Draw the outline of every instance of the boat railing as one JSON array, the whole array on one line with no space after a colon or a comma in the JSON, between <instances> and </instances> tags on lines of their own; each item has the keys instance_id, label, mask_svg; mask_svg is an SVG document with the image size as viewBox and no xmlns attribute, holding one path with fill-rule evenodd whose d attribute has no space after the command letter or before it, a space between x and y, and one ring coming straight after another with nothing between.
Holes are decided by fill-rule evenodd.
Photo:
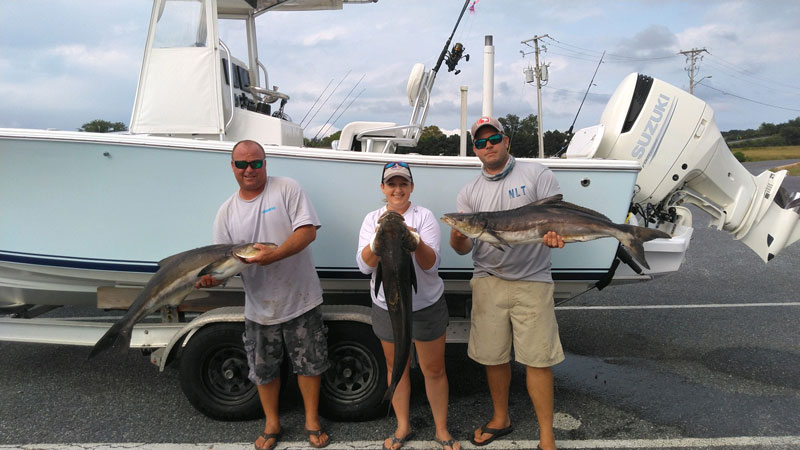
<instances>
[{"instance_id":1,"label":"boat railing","mask_svg":"<svg viewBox=\"0 0 800 450\"><path fill-rule=\"evenodd\" d=\"M264 73L264 87L256 86L249 86L249 88L259 101L266 103L273 103L278 100L288 101L290 97L286 94L277 91L277 86L275 86L271 89L268 88L269 84L269 79L266 67L259 61L257 61L257 65Z\"/></svg>"},{"instance_id":2,"label":"boat railing","mask_svg":"<svg viewBox=\"0 0 800 450\"><path fill-rule=\"evenodd\" d=\"M227 130L233 119L234 113L234 104L233 81L228 83L230 95L230 116L226 122L223 130ZM226 44L220 39L219 42L220 46L227 54L227 70L232 80L233 76L232 65L232 56L230 51Z\"/></svg>"}]
</instances>

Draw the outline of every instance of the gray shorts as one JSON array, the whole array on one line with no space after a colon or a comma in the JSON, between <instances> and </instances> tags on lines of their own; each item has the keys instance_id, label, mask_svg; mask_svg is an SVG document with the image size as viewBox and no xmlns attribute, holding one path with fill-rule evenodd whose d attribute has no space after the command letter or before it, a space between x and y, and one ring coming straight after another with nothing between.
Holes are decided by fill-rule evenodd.
<instances>
[{"instance_id":1,"label":"gray shorts","mask_svg":"<svg viewBox=\"0 0 800 450\"><path fill-rule=\"evenodd\" d=\"M449 320L449 314L444 295L443 294L437 302L430 306L412 313L412 339L418 341L426 342L436 340L444 334ZM390 342L394 342L389 312L373 303L371 308L372 312L372 324L375 335L382 341Z\"/></svg>"},{"instance_id":2,"label":"gray shorts","mask_svg":"<svg viewBox=\"0 0 800 450\"><path fill-rule=\"evenodd\" d=\"M320 375L330 367L326 335L327 329L323 322L320 307L316 307L300 316L280 324L270 325L263 325L246 319L243 340L248 360L250 381L257 385L266 384L279 377L285 348L294 373L306 376Z\"/></svg>"}]
</instances>

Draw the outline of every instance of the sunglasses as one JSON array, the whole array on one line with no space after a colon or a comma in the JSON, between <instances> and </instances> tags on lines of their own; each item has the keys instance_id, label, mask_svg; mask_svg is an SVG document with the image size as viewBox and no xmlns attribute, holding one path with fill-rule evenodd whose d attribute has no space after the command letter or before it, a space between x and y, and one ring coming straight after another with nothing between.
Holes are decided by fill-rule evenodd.
<instances>
[{"instance_id":1,"label":"sunglasses","mask_svg":"<svg viewBox=\"0 0 800 450\"><path fill-rule=\"evenodd\" d=\"M412 174L411 173L409 165L405 162L390 162L386 164L385 163L383 170L381 178L382 181L386 171L387 170L396 166L399 166L408 169L409 173L410 176ZM413 180L413 175L412 178Z\"/></svg>"},{"instance_id":2,"label":"sunglasses","mask_svg":"<svg viewBox=\"0 0 800 450\"><path fill-rule=\"evenodd\" d=\"M474 147L478 149L482 149L487 146L487 142L493 144L491 145L496 145L503 141L503 136L501 133L497 133L488 137L489 138L478 139L473 142Z\"/></svg>"},{"instance_id":3,"label":"sunglasses","mask_svg":"<svg viewBox=\"0 0 800 450\"><path fill-rule=\"evenodd\" d=\"M264 161L263 159L261 160L255 160L251 161L237 160L234 161L234 166L238 169L245 169L249 166L254 169L259 169L263 167Z\"/></svg>"}]
</instances>

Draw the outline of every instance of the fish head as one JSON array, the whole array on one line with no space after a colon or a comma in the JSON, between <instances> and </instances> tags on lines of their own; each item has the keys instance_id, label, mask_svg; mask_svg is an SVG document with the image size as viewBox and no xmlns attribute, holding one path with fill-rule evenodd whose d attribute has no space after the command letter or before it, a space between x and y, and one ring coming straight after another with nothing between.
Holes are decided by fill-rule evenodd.
<instances>
[{"instance_id":1,"label":"fish head","mask_svg":"<svg viewBox=\"0 0 800 450\"><path fill-rule=\"evenodd\" d=\"M259 253L259 249L255 245L255 243L248 243L250 244L245 244L233 248L232 254L242 262L247 263L246 259L251 258L255 256ZM277 245L270 243L262 243L261 245L272 248L277 248Z\"/></svg>"},{"instance_id":2,"label":"fish head","mask_svg":"<svg viewBox=\"0 0 800 450\"><path fill-rule=\"evenodd\" d=\"M376 249L388 248L388 242L395 242L401 244L402 248L409 252L415 251L419 241L419 237L408 228L402 215L393 211L386 211L378 220L378 227L376 231ZM384 252L379 250L379 254Z\"/></svg>"},{"instance_id":3,"label":"fish head","mask_svg":"<svg viewBox=\"0 0 800 450\"><path fill-rule=\"evenodd\" d=\"M388 210L382 214L378 220L379 227L385 224L390 223L405 223L404 217L400 214L394 211Z\"/></svg>"},{"instance_id":4,"label":"fish head","mask_svg":"<svg viewBox=\"0 0 800 450\"><path fill-rule=\"evenodd\" d=\"M448 213L439 219L444 223L455 229L465 235L469 237L475 238L485 231L485 224L480 221L478 214L460 213Z\"/></svg>"}]
</instances>

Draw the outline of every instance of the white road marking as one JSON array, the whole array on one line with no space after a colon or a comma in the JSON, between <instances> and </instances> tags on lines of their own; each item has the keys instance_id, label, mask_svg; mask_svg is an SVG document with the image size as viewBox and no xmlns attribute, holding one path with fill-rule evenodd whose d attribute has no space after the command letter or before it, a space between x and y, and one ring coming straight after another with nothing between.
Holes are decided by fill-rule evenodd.
<instances>
[{"instance_id":1,"label":"white road marking","mask_svg":"<svg viewBox=\"0 0 800 450\"><path fill-rule=\"evenodd\" d=\"M650 439L638 439L556 440L559 449L623 449L630 448L645 449L738 447L745 446L771 448L778 446L800 446L800 436L746 436L744 437ZM248 443L210 443L188 444L164 443L109 443L0 445L0 450L108 450L131 449L154 450L251 450L254 444ZM536 449L538 441L530 440L498 440L486 446L476 447L466 440L461 442L463 449L490 449L521 450ZM325 449L336 450L376 450L381 448L381 441L334 441ZM431 440L411 440L402 448L410 450L439 450L442 446ZM307 441L297 441L289 442L283 441L277 445L276 450L296 450L309 448Z\"/></svg>"},{"instance_id":2,"label":"white road marking","mask_svg":"<svg viewBox=\"0 0 800 450\"><path fill-rule=\"evenodd\" d=\"M559 306L554 309L558 310L625 310L648 309L690 309L713 308L729 308L752 307L768 307L791 306L800 306L800 302L775 302L771 303L745 303L723 304L696 304L662 305L640 305L600 306Z\"/></svg>"}]
</instances>

